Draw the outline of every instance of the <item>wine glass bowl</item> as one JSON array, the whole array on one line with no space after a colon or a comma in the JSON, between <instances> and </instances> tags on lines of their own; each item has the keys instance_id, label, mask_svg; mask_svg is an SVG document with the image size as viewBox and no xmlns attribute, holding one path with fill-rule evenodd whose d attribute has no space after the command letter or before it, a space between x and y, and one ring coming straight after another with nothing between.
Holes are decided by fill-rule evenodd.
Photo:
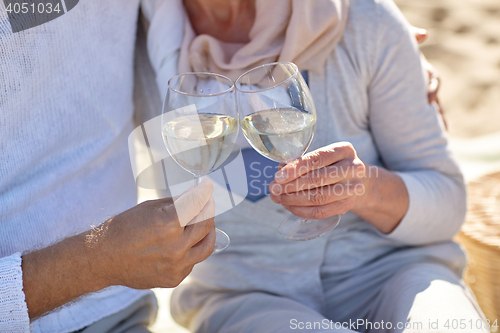
<instances>
[{"instance_id":1,"label":"wine glass bowl","mask_svg":"<svg viewBox=\"0 0 500 333\"><path fill-rule=\"evenodd\" d=\"M234 96L234 83L228 78L215 73L185 73L172 77L168 83L168 88L162 114L162 135L165 146L173 159L177 164L194 176L196 185L199 178L208 174L220 167L230 155L237 138L239 127L239 115ZM223 250L230 243L227 235L216 228L217 236L215 252Z\"/></svg>"},{"instance_id":2,"label":"wine glass bowl","mask_svg":"<svg viewBox=\"0 0 500 333\"><path fill-rule=\"evenodd\" d=\"M262 155L272 160L282 163L288 163L302 156L309 146L313 138L316 121L316 111L310 94L301 93L301 91L308 91L307 86L295 64L291 63L277 63L260 66L244 74L237 80L236 87L239 92L237 96L241 114L245 115L241 123L242 130L249 143Z\"/></svg>"},{"instance_id":3,"label":"wine glass bowl","mask_svg":"<svg viewBox=\"0 0 500 333\"><path fill-rule=\"evenodd\" d=\"M277 62L257 67L241 75L235 83L238 106L242 117L241 128L247 140L253 148L263 156L280 163L288 163L301 157L309 147L313 138L317 117L313 99L307 84L295 64L288 62ZM280 224L280 232L284 238L292 240L309 240L320 236L336 227L340 219L338 215L328 219L318 220L307 220L291 215Z\"/></svg>"}]
</instances>

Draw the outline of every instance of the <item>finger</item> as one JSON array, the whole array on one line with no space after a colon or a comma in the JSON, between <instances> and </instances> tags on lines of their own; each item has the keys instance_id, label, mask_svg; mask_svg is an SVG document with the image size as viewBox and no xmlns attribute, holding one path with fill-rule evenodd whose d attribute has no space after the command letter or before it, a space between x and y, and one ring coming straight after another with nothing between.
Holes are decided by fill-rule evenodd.
<instances>
[{"instance_id":1,"label":"finger","mask_svg":"<svg viewBox=\"0 0 500 333\"><path fill-rule=\"evenodd\" d=\"M434 92L428 92L428 103L431 104L434 102L437 102L437 94L434 90Z\"/></svg>"},{"instance_id":2,"label":"finger","mask_svg":"<svg viewBox=\"0 0 500 333\"><path fill-rule=\"evenodd\" d=\"M429 82L428 89L428 101L429 103L436 102L437 100L437 96L439 87L438 80L433 80Z\"/></svg>"},{"instance_id":3,"label":"finger","mask_svg":"<svg viewBox=\"0 0 500 333\"><path fill-rule=\"evenodd\" d=\"M278 204L281 203L281 195L276 195L271 192L270 194L270 198L273 202Z\"/></svg>"},{"instance_id":4,"label":"finger","mask_svg":"<svg viewBox=\"0 0 500 333\"><path fill-rule=\"evenodd\" d=\"M174 205L176 210L179 222L182 227L186 226L192 219L200 213L207 203L211 197L213 192L213 182L209 179L205 179L196 187L182 194L179 198L174 201Z\"/></svg>"},{"instance_id":5,"label":"finger","mask_svg":"<svg viewBox=\"0 0 500 333\"><path fill-rule=\"evenodd\" d=\"M429 80L428 88L428 92L433 92L437 93L439 89L440 83L439 77L438 77L437 73L430 73Z\"/></svg>"},{"instance_id":6,"label":"finger","mask_svg":"<svg viewBox=\"0 0 500 333\"><path fill-rule=\"evenodd\" d=\"M288 206L297 206L306 207L321 206L348 198L358 192L365 192L355 187L364 185L358 180L354 181L348 181L309 190L301 191L289 194L283 194L280 199L282 204Z\"/></svg>"},{"instance_id":7,"label":"finger","mask_svg":"<svg viewBox=\"0 0 500 333\"><path fill-rule=\"evenodd\" d=\"M429 77L429 81L430 81L434 78L438 78L439 77L436 70L432 64L426 59L424 55L422 55L423 63L423 65L427 72Z\"/></svg>"},{"instance_id":8,"label":"finger","mask_svg":"<svg viewBox=\"0 0 500 333\"><path fill-rule=\"evenodd\" d=\"M341 181L356 178L360 178L364 176L364 167L360 164L356 164L349 160L342 160L332 165L319 169L311 171L288 183L284 184L280 184L275 181L271 182L269 188L271 193L275 195L280 195L286 193L291 193L299 191L303 191L309 189L317 188L328 185L337 183Z\"/></svg>"},{"instance_id":9,"label":"finger","mask_svg":"<svg viewBox=\"0 0 500 333\"><path fill-rule=\"evenodd\" d=\"M192 225L196 223L204 221L209 219L215 217L215 202L212 196L209 200L201 212L188 223L187 225Z\"/></svg>"},{"instance_id":10,"label":"finger","mask_svg":"<svg viewBox=\"0 0 500 333\"><path fill-rule=\"evenodd\" d=\"M444 125L445 130L448 131L448 126L445 114L445 112L440 102L438 97L436 95L436 99L435 102L437 105L438 110Z\"/></svg>"},{"instance_id":11,"label":"finger","mask_svg":"<svg viewBox=\"0 0 500 333\"><path fill-rule=\"evenodd\" d=\"M440 87L440 80L436 70L435 69L428 61L422 53L421 58L422 60L422 64L427 73L428 77L428 84L427 88L428 96L429 103L431 103L434 97L431 96L431 94L436 94Z\"/></svg>"},{"instance_id":12,"label":"finger","mask_svg":"<svg viewBox=\"0 0 500 333\"><path fill-rule=\"evenodd\" d=\"M200 214L194 218L193 217L192 223L188 224L184 229L184 235L186 239L188 247L190 247L197 243L205 237L214 227L215 204L213 200L210 200Z\"/></svg>"},{"instance_id":13,"label":"finger","mask_svg":"<svg viewBox=\"0 0 500 333\"><path fill-rule=\"evenodd\" d=\"M354 149L350 143L345 142L341 142L321 148L309 153L298 159L288 164L275 174L275 178L276 182L282 184L289 182L309 172L310 171L322 168L347 158L348 157L355 155Z\"/></svg>"},{"instance_id":14,"label":"finger","mask_svg":"<svg viewBox=\"0 0 500 333\"><path fill-rule=\"evenodd\" d=\"M424 42L427 39L428 35L427 31L424 29L415 27L411 27L411 29L413 33L418 44L420 44Z\"/></svg>"},{"instance_id":15,"label":"finger","mask_svg":"<svg viewBox=\"0 0 500 333\"><path fill-rule=\"evenodd\" d=\"M187 256L187 260L192 263L195 264L205 260L213 253L216 239L216 232L214 227L203 239L192 247L192 248L188 250Z\"/></svg>"},{"instance_id":16,"label":"finger","mask_svg":"<svg viewBox=\"0 0 500 333\"><path fill-rule=\"evenodd\" d=\"M321 219L330 217L336 215L342 215L348 212L353 206L353 196L346 198L346 199L320 206L309 207L293 206L288 206L284 205L282 206L293 214L299 217L307 219Z\"/></svg>"}]
</instances>

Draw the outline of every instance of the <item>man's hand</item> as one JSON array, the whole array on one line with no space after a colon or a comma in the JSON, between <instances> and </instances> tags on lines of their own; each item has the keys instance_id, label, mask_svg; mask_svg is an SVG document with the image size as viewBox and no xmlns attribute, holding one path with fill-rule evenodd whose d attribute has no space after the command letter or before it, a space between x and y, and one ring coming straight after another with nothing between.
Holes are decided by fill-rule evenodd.
<instances>
[{"instance_id":1,"label":"man's hand","mask_svg":"<svg viewBox=\"0 0 500 333\"><path fill-rule=\"evenodd\" d=\"M319 219L326 218L351 211L368 221L382 232L389 233L397 226L404 216L408 208L409 200L405 185L399 176L383 168L364 164L359 158L353 146L348 141L332 144L309 153L295 161L284 166L276 174L275 179L270 185L271 198L275 203L279 203L296 216L309 219Z\"/></svg>"},{"instance_id":2,"label":"man's hand","mask_svg":"<svg viewBox=\"0 0 500 333\"><path fill-rule=\"evenodd\" d=\"M175 287L189 274L195 264L204 260L213 252L215 240L215 230L213 220L215 213L215 206L212 197L213 183L206 179L197 187L185 193L173 203L171 199L164 199L144 202L127 211L112 218L93 230L66 239L49 247L23 255L22 260L24 290L30 318L35 318L64 304L86 293L94 292L113 285L121 285L139 289L146 289L156 287ZM181 226L178 220L191 221L187 226Z\"/></svg>"},{"instance_id":3,"label":"man's hand","mask_svg":"<svg viewBox=\"0 0 500 333\"><path fill-rule=\"evenodd\" d=\"M89 263L94 276L102 278L106 285L122 285L137 289L147 289L157 287L169 288L177 286L191 271L194 265L206 259L213 251L215 240L214 218L215 214L215 205L211 196L213 191L213 183L209 180L205 180L197 187L185 193L175 200L175 205L170 199L147 201L105 222L95 236L87 236L86 247L88 255L92 259ZM180 221L185 221L184 225L191 221L199 222L182 227Z\"/></svg>"}]
</instances>

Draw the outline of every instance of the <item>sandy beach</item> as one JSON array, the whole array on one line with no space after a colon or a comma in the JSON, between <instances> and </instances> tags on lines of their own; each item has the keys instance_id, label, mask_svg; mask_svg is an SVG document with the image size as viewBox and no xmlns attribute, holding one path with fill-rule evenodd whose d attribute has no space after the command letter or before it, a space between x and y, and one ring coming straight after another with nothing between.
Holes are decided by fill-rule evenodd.
<instances>
[{"instance_id":1,"label":"sandy beach","mask_svg":"<svg viewBox=\"0 0 500 333\"><path fill-rule=\"evenodd\" d=\"M439 72L442 82L440 97L446 112L451 137L470 138L500 131L500 0L395 0L397 4L410 23L428 30L429 38L421 47L422 51Z\"/></svg>"}]
</instances>

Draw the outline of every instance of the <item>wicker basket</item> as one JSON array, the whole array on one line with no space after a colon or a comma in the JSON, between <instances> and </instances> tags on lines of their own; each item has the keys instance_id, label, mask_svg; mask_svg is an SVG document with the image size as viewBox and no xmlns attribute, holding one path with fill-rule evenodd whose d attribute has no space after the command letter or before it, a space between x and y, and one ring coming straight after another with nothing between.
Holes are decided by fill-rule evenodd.
<instances>
[{"instance_id":1,"label":"wicker basket","mask_svg":"<svg viewBox=\"0 0 500 333\"><path fill-rule=\"evenodd\" d=\"M479 304L487 319L493 321L497 319L500 326L500 171L482 177L468 184L468 211L465 223L457 239L460 243L464 245L469 255L469 260L464 279L476 296Z\"/></svg>"}]
</instances>

